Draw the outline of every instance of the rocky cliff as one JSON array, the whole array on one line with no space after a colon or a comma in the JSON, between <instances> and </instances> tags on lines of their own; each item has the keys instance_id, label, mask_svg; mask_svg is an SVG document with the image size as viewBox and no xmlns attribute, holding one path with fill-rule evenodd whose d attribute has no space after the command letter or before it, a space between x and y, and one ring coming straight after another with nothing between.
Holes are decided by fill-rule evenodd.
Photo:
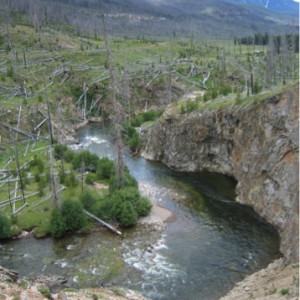
<instances>
[{"instance_id":1,"label":"rocky cliff","mask_svg":"<svg viewBox=\"0 0 300 300\"><path fill-rule=\"evenodd\" d=\"M198 111L185 114L174 114L168 109L152 128L144 152L146 158L162 162L171 168L181 171L199 172L205 170L233 176L238 182L236 189L237 196L236 200L241 203L252 207L261 216L277 228L281 237L281 251L288 262L298 261L299 255L298 242L299 214L298 203L299 197L298 154L299 140L299 91L297 85L256 104L235 106L225 109Z\"/></svg>"}]
</instances>

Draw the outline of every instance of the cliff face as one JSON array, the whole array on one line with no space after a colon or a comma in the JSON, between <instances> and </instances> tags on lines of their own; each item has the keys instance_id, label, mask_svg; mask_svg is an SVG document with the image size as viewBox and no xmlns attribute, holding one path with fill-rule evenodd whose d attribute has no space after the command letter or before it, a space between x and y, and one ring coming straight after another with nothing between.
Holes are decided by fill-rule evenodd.
<instances>
[{"instance_id":1,"label":"cliff face","mask_svg":"<svg viewBox=\"0 0 300 300\"><path fill-rule=\"evenodd\" d=\"M168 110L152 128L144 152L146 158L159 161L176 170L196 172L205 170L233 176L238 182L236 190L238 202L253 207L255 211L278 229L281 237L281 251L289 262L297 261L299 256L298 245L298 225L299 213L298 206L299 194L298 190L299 178L298 174L299 120L299 106L298 102L299 96L298 85L286 91L265 100L258 105L252 105L245 108L236 106L230 109L222 109L213 111L197 112L180 115L168 114Z\"/></svg>"}]
</instances>

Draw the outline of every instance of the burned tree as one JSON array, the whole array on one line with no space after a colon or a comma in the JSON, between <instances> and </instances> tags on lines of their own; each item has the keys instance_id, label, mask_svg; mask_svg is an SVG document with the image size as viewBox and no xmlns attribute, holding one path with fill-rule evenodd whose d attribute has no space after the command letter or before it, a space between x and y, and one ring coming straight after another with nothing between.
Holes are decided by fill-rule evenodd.
<instances>
[{"instance_id":1,"label":"burned tree","mask_svg":"<svg viewBox=\"0 0 300 300\"><path fill-rule=\"evenodd\" d=\"M107 59L107 63L109 71L110 79L110 95L113 106L114 114L113 118L114 120L115 131L115 135L117 151L116 177L116 185L118 189L124 186L125 180L124 164L123 157L123 144L121 136L121 106L117 99L116 91L117 87L116 83L114 67L113 59L110 47L109 46L108 39L106 31L105 21L104 16L102 16L103 26L103 32L105 44Z\"/></svg>"}]
</instances>

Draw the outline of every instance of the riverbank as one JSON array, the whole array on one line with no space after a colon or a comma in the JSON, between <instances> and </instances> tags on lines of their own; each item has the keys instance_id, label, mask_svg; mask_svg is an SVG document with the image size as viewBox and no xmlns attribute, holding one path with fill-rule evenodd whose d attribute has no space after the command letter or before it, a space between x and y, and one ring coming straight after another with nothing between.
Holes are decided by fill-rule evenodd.
<instances>
[{"instance_id":1,"label":"riverbank","mask_svg":"<svg viewBox=\"0 0 300 300\"><path fill-rule=\"evenodd\" d=\"M283 300L290 299L295 300L299 299L299 264L295 264L285 265L283 259L279 259L268 265L268 267L248 276L242 281L236 284L234 288L219 300L246 300L250 299L263 300Z\"/></svg>"},{"instance_id":2,"label":"riverbank","mask_svg":"<svg viewBox=\"0 0 300 300\"><path fill-rule=\"evenodd\" d=\"M23 279L19 280L17 274L13 271L0 267L0 287L1 291L0 296L1 299L12 300L20 299L21 300L43 300L47 299L58 300L85 300L96 299L119 300L147 300L145 298L136 292L131 290L118 287L102 288L104 287L96 288L91 288L76 290L78 289L63 288L64 279L57 277L42 277L38 278L34 281L30 281Z\"/></svg>"}]
</instances>

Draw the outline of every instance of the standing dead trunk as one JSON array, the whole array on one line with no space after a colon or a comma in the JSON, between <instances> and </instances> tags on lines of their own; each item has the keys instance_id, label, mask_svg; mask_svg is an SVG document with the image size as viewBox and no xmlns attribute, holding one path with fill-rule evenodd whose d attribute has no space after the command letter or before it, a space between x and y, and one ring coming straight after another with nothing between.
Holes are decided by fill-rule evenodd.
<instances>
[{"instance_id":1,"label":"standing dead trunk","mask_svg":"<svg viewBox=\"0 0 300 300\"><path fill-rule=\"evenodd\" d=\"M111 99L113 104L114 116L115 134L117 150L117 156L116 179L116 188L120 188L124 186L125 180L124 165L123 156L123 144L121 136L121 108L119 103L116 98L116 88L117 88L115 80L115 75L112 56L108 41L108 36L107 38L104 16L102 16L104 36L105 45L108 65L110 78L110 91Z\"/></svg>"},{"instance_id":2,"label":"standing dead trunk","mask_svg":"<svg viewBox=\"0 0 300 300\"><path fill-rule=\"evenodd\" d=\"M254 81L253 68L252 63L250 57L250 53L248 53L248 61L250 76L250 83L251 93L253 96L254 92Z\"/></svg>"},{"instance_id":3,"label":"standing dead trunk","mask_svg":"<svg viewBox=\"0 0 300 300\"><path fill-rule=\"evenodd\" d=\"M24 69L27 69L26 53L24 48L22 49L23 53L23 57L24 65Z\"/></svg>"},{"instance_id":4,"label":"standing dead trunk","mask_svg":"<svg viewBox=\"0 0 300 300\"><path fill-rule=\"evenodd\" d=\"M58 208L58 199L56 187L56 183L54 174L53 169L53 146L54 142L53 135L52 121L51 117L49 101L47 92L47 88L45 80L45 76L44 79L44 89L47 108L48 120L49 127L50 143L49 155L50 175L51 187L54 204L55 208Z\"/></svg>"}]
</instances>

